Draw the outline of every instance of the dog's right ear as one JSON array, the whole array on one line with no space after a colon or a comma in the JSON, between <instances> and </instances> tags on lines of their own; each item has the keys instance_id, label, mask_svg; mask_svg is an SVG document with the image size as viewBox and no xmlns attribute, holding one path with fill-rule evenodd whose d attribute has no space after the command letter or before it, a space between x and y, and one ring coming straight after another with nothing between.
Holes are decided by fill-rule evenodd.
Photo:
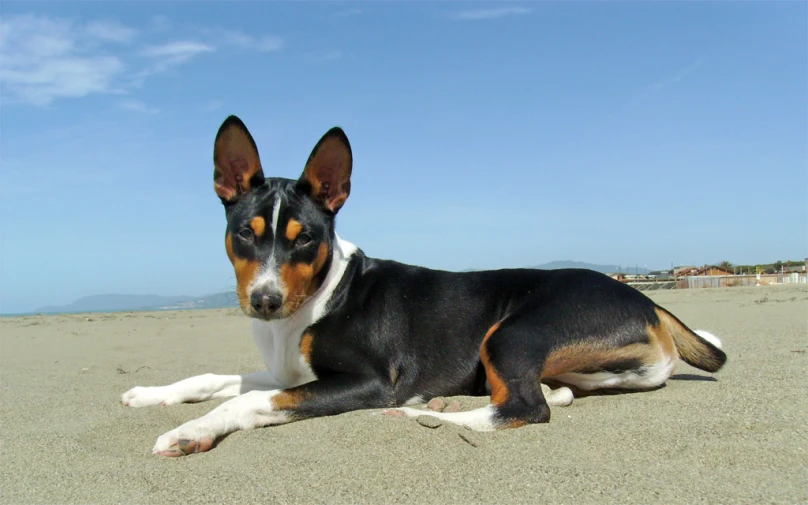
<instances>
[{"instance_id":1,"label":"dog's right ear","mask_svg":"<svg viewBox=\"0 0 808 505\"><path fill-rule=\"evenodd\" d=\"M214 146L214 190L225 206L236 203L243 194L264 183L264 176L256 144L245 125L238 117L231 115L221 125L216 136Z\"/></svg>"}]
</instances>

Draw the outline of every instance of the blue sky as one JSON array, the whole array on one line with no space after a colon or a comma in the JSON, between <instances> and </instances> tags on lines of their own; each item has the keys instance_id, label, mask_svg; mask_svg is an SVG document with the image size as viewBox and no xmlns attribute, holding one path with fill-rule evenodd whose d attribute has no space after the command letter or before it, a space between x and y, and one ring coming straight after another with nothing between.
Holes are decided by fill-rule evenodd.
<instances>
[{"instance_id":1,"label":"blue sky","mask_svg":"<svg viewBox=\"0 0 808 505\"><path fill-rule=\"evenodd\" d=\"M223 245L225 218L212 186L212 144L217 127L229 113L240 115L255 136L267 175L297 178L314 143L331 125L343 126L355 150L352 193L338 218L338 232L371 255L443 269L521 267L564 259L655 268L729 260L737 264L804 258L808 253L808 9L805 2L516 2L299 3L285 2L3 2L0 71L0 214L0 312L21 312L98 293L198 295L233 289L236 282Z\"/></svg>"}]
</instances>

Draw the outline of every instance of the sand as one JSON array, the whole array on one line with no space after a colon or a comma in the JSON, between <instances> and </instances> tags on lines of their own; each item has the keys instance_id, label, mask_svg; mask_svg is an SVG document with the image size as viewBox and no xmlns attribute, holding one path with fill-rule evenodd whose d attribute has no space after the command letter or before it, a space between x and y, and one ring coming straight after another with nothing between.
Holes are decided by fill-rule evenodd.
<instances>
[{"instance_id":1,"label":"sand","mask_svg":"<svg viewBox=\"0 0 808 505\"><path fill-rule=\"evenodd\" d=\"M249 335L249 320L232 310L68 315L7 318L0 320L0 378L2 382L2 503L170 503L510 503L806 503L808 494L808 285L669 291L649 295L692 327L707 329L722 338L730 360L715 378L681 363L666 387L653 392L576 399L572 406L553 408L551 423L492 433L476 433L447 424L430 430L411 419L394 418L363 411L232 434L210 452L172 460L150 454L156 436L208 411L223 401L138 409L121 406L119 395L135 385L163 385L201 372L246 373L263 367ZM487 403L485 398L459 397L464 409Z\"/></svg>"}]
</instances>

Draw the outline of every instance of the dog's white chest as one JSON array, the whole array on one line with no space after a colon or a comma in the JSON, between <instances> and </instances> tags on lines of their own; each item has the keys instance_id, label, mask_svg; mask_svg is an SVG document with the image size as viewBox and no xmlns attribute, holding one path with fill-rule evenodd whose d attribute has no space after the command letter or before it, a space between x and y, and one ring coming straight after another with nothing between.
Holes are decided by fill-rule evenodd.
<instances>
[{"instance_id":1,"label":"dog's white chest","mask_svg":"<svg viewBox=\"0 0 808 505\"><path fill-rule=\"evenodd\" d=\"M282 322L267 322L253 319L252 329L253 337L269 373L285 388L293 387L313 381L316 377L311 367L300 352L300 339L304 328L292 328Z\"/></svg>"}]
</instances>

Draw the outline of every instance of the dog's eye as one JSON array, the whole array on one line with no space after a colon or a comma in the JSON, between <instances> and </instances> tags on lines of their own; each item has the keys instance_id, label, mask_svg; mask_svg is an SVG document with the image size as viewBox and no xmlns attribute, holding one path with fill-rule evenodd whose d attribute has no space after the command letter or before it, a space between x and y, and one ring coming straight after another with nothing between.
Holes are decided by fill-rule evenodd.
<instances>
[{"instance_id":1,"label":"dog's eye","mask_svg":"<svg viewBox=\"0 0 808 505\"><path fill-rule=\"evenodd\" d=\"M254 236L254 232L249 228L243 228L238 232L238 236L244 240L249 241L253 240Z\"/></svg>"},{"instance_id":2,"label":"dog's eye","mask_svg":"<svg viewBox=\"0 0 808 505\"><path fill-rule=\"evenodd\" d=\"M300 233L302 234L299 234L295 241L296 245L301 247L310 244L312 241L312 237L305 233Z\"/></svg>"}]
</instances>

